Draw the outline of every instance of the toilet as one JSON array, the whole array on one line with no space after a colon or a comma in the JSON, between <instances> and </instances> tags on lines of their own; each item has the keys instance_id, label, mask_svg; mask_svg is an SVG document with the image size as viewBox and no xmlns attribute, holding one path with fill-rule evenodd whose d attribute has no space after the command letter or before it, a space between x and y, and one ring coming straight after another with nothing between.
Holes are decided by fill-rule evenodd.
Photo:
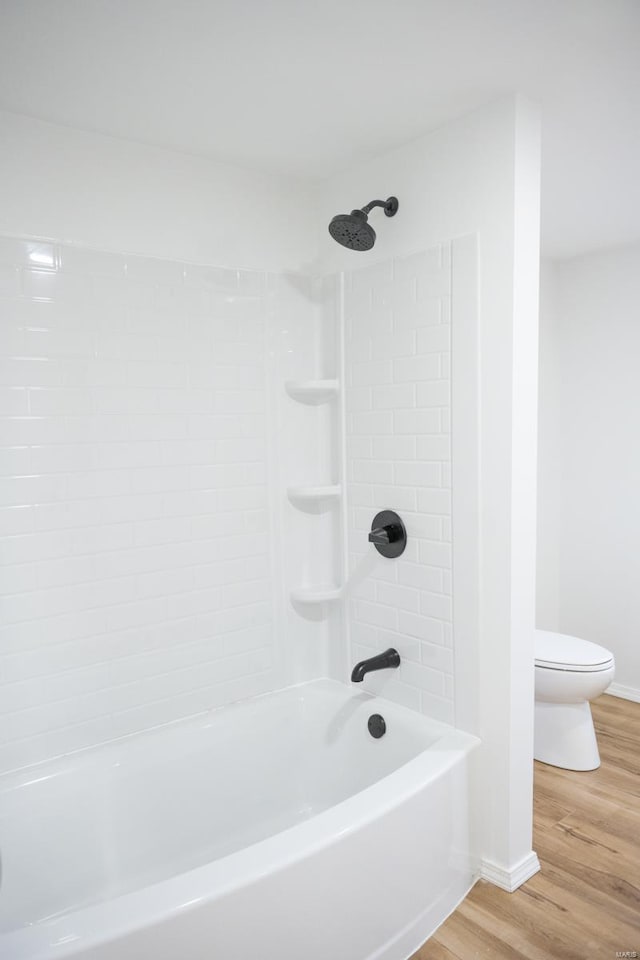
<instances>
[{"instance_id":1,"label":"toilet","mask_svg":"<svg viewBox=\"0 0 640 960\"><path fill-rule=\"evenodd\" d=\"M610 651L590 641L559 633L535 630L535 699L534 754L536 760L565 769L584 771L596 769L601 764L589 702L602 693L614 679L615 667L614 658Z\"/></svg>"}]
</instances>

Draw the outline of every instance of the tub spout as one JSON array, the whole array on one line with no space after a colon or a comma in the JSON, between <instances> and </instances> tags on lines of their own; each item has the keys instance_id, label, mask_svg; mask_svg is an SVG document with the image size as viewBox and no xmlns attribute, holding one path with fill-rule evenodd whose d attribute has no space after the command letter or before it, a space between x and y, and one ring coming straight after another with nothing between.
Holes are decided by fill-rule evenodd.
<instances>
[{"instance_id":1,"label":"tub spout","mask_svg":"<svg viewBox=\"0 0 640 960\"><path fill-rule=\"evenodd\" d=\"M362 682L366 673L388 668L398 668L400 665L400 656L395 648L389 648L384 652L356 664L352 671L351 678L351 682Z\"/></svg>"}]
</instances>

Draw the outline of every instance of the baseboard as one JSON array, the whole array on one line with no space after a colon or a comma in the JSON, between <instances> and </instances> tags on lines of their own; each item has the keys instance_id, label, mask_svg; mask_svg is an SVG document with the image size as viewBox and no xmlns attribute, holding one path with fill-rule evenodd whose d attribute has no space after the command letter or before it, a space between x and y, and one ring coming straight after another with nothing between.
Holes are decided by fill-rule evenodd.
<instances>
[{"instance_id":1,"label":"baseboard","mask_svg":"<svg viewBox=\"0 0 640 960\"><path fill-rule=\"evenodd\" d=\"M485 859L481 863L481 878L490 882L508 892L513 892L532 876L540 870L540 865L537 854L533 851L511 868L506 868Z\"/></svg>"},{"instance_id":2,"label":"baseboard","mask_svg":"<svg viewBox=\"0 0 640 960\"><path fill-rule=\"evenodd\" d=\"M619 684L614 682L606 689L605 693L623 699L636 702L640 702L640 689Z\"/></svg>"}]
</instances>

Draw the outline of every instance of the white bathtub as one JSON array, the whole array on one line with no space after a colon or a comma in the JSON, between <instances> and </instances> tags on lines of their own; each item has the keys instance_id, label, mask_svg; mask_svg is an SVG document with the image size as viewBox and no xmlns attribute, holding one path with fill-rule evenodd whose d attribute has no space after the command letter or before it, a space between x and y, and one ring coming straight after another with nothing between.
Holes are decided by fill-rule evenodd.
<instances>
[{"instance_id":1,"label":"white bathtub","mask_svg":"<svg viewBox=\"0 0 640 960\"><path fill-rule=\"evenodd\" d=\"M468 841L468 756L476 739L337 682L321 680L274 693L161 729L0 778L0 957L4 960L49 960L71 957L87 960L238 960L403 960L424 941L466 892L475 877ZM384 715L388 732L374 740L366 727L372 712Z\"/></svg>"}]
</instances>

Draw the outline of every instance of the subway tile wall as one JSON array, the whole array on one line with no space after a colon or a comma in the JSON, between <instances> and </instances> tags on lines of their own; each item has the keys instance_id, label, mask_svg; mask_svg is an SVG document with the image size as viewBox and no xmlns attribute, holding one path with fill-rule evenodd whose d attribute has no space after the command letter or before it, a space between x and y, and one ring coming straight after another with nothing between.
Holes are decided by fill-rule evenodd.
<instances>
[{"instance_id":1,"label":"subway tile wall","mask_svg":"<svg viewBox=\"0 0 640 960\"><path fill-rule=\"evenodd\" d=\"M263 273L210 268L0 237L0 392L1 494L0 773L257 693L277 685L268 489L268 403L265 367L265 306L273 278Z\"/></svg>"},{"instance_id":2,"label":"subway tile wall","mask_svg":"<svg viewBox=\"0 0 640 960\"><path fill-rule=\"evenodd\" d=\"M348 486L349 608L348 617L353 663L393 645L403 659L399 670L368 675L363 686L439 720L454 723L453 695L451 480L450 424L451 250L447 243L426 252L345 274L347 470ZM406 551L397 561L383 558L366 542L374 514L383 509L393 509L402 516L409 536Z\"/></svg>"}]
</instances>

